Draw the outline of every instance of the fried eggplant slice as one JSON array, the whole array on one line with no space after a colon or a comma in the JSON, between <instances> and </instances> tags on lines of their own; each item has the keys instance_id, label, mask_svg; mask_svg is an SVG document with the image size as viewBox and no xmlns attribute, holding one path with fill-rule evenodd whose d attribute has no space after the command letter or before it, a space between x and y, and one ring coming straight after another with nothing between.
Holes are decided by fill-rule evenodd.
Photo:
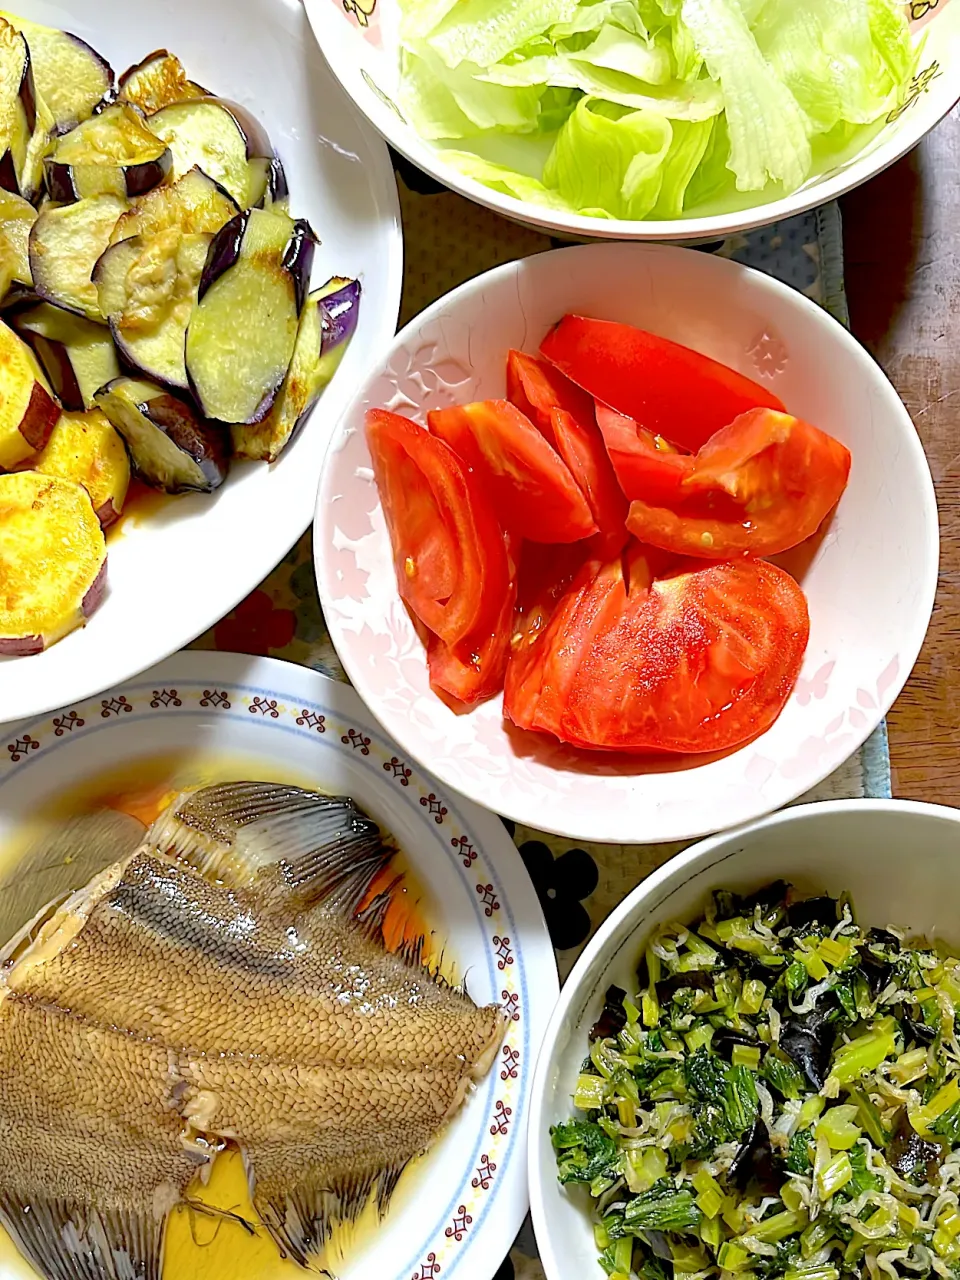
<instances>
[{"instance_id":1,"label":"fried eggplant slice","mask_svg":"<svg viewBox=\"0 0 960 1280\"><path fill-rule=\"evenodd\" d=\"M251 207L265 208L288 212L289 204L289 191L285 171L279 156L275 155L271 158L254 158L249 162L251 186L248 193Z\"/></svg>"},{"instance_id":2,"label":"fried eggplant slice","mask_svg":"<svg viewBox=\"0 0 960 1280\"><path fill-rule=\"evenodd\" d=\"M137 474L148 484L169 493L197 490L207 492L219 487L226 475L229 461L228 438L222 425L199 418L190 404L153 383L120 377L97 392L97 404L124 439Z\"/></svg>"},{"instance_id":3,"label":"fried eggplant slice","mask_svg":"<svg viewBox=\"0 0 960 1280\"><path fill-rule=\"evenodd\" d=\"M93 269L107 246L112 232L127 203L122 197L106 194L87 198L68 205L48 207L41 212L31 231L29 247L30 265L36 292L43 300L95 321L105 320L99 309L97 289L92 280Z\"/></svg>"},{"instance_id":4,"label":"fried eggplant slice","mask_svg":"<svg viewBox=\"0 0 960 1280\"><path fill-rule=\"evenodd\" d=\"M289 370L274 405L262 422L251 425L234 425L231 429L235 457L274 462L305 422L320 395L339 365L356 328L360 294L359 282L335 277L321 288L310 294L302 312L294 353Z\"/></svg>"},{"instance_id":5,"label":"fried eggplant slice","mask_svg":"<svg viewBox=\"0 0 960 1280\"><path fill-rule=\"evenodd\" d=\"M120 375L120 367L111 334L105 327L46 303L40 303L35 306L14 312L11 317L11 325L34 350L56 396L64 409L75 411L94 408L94 393L102 386Z\"/></svg>"},{"instance_id":6,"label":"fried eggplant slice","mask_svg":"<svg viewBox=\"0 0 960 1280\"><path fill-rule=\"evenodd\" d=\"M178 58L163 48L150 54L138 64L129 68L120 78L118 85L118 98L139 107L145 114L150 115L176 103L208 96L207 91L190 80Z\"/></svg>"},{"instance_id":7,"label":"fried eggplant slice","mask_svg":"<svg viewBox=\"0 0 960 1280\"><path fill-rule=\"evenodd\" d=\"M0 19L0 188L15 193L19 193L19 178L25 164L27 148L32 131L34 110L29 55L25 39L8 23Z\"/></svg>"},{"instance_id":8,"label":"fried eggplant slice","mask_svg":"<svg viewBox=\"0 0 960 1280\"><path fill-rule=\"evenodd\" d=\"M86 121L59 139L51 156L45 160L45 179L47 190L52 200L63 203L103 194L132 198L143 194L163 182L172 165L172 155L166 144L150 131L140 111L129 103L116 103Z\"/></svg>"},{"instance_id":9,"label":"fried eggplant slice","mask_svg":"<svg viewBox=\"0 0 960 1280\"><path fill-rule=\"evenodd\" d=\"M194 167L175 182L155 189L134 201L129 209L119 219L111 235L111 245L134 236L150 238L173 229L182 234L214 234L240 212L239 206L225 190L199 168Z\"/></svg>"},{"instance_id":10,"label":"fried eggplant slice","mask_svg":"<svg viewBox=\"0 0 960 1280\"><path fill-rule=\"evenodd\" d=\"M27 39L0 16L0 144L0 186L18 193L30 202L36 202L42 193L43 166L45 158L53 148L54 118L36 81Z\"/></svg>"},{"instance_id":11,"label":"fried eggplant slice","mask_svg":"<svg viewBox=\"0 0 960 1280\"><path fill-rule=\"evenodd\" d=\"M236 104L220 98L204 97L174 104L149 117L149 128L168 144L173 154L172 178L177 179L196 165L226 189L244 210L263 197L262 167L251 169L251 162L257 160L273 161L274 152L264 128L247 112Z\"/></svg>"},{"instance_id":12,"label":"fried eggplant slice","mask_svg":"<svg viewBox=\"0 0 960 1280\"><path fill-rule=\"evenodd\" d=\"M0 655L25 656L38 653L86 622L100 604L105 593L107 553L104 536L85 488L73 481L28 470L0 476L0 576L5 586L0 598Z\"/></svg>"},{"instance_id":13,"label":"fried eggplant slice","mask_svg":"<svg viewBox=\"0 0 960 1280\"><path fill-rule=\"evenodd\" d=\"M20 286L20 294L32 288L32 277L29 264L29 233L38 215L33 206L19 196L4 190L0 190L0 299L6 300L7 295L14 286Z\"/></svg>"},{"instance_id":14,"label":"fried eggplant slice","mask_svg":"<svg viewBox=\"0 0 960 1280\"><path fill-rule=\"evenodd\" d=\"M199 285L212 235L199 233L185 234L173 227L152 237L132 237L107 248L93 272L101 311L108 319L112 337L122 360L129 368L174 390L189 391L185 360L185 336L197 299Z\"/></svg>"},{"instance_id":15,"label":"fried eggplant slice","mask_svg":"<svg viewBox=\"0 0 960 1280\"><path fill-rule=\"evenodd\" d=\"M73 34L34 23L10 12L1 12L0 16L25 36L29 49L35 84L51 113L54 133L65 132L90 117L100 102L110 96L114 87L114 75L111 67L91 46Z\"/></svg>"},{"instance_id":16,"label":"fried eggplant slice","mask_svg":"<svg viewBox=\"0 0 960 1280\"><path fill-rule=\"evenodd\" d=\"M306 296L316 239L307 222L295 222L280 212L250 209L224 226L211 243L199 288L198 301L186 333L186 364L191 386L205 416L230 424L259 422L268 414L291 364L300 316Z\"/></svg>"},{"instance_id":17,"label":"fried eggplant slice","mask_svg":"<svg viewBox=\"0 0 960 1280\"><path fill-rule=\"evenodd\" d=\"M130 481L130 462L124 442L102 411L61 413L46 446L36 460L35 470L43 474L56 476L79 483L87 492L101 527L105 530L118 519L122 511Z\"/></svg>"},{"instance_id":18,"label":"fried eggplant slice","mask_svg":"<svg viewBox=\"0 0 960 1280\"><path fill-rule=\"evenodd\" d=\"M0 323L0 470L12 470L46 445L60 412L33 352L7 325Z\"/></svg>"}]
</instances>

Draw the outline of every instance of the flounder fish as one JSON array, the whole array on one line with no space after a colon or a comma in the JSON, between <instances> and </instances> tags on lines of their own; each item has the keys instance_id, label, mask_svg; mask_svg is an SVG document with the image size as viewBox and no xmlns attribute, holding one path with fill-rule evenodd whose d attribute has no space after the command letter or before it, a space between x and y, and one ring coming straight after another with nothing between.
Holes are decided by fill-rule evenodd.
<instances>
[{"instance_id":1,"label":"flounder fish","mask_svg":"<svg viewBox=\"0 0 960 1280\"><path fill-rule=\"evenodd\" d=\"M47 908L0 952L0 1219L24 1255L49 1280L159 1280L167 1213L230 1140L242 1150L256 1212L282 1252L306 1266L320 1255L334 1223L355 1220L372 1196L383 1212L406 1164L429 1147L497 1055L506 1022L498 1006L481 1007L422 964L420 942L389 952L382 931L391 892L370 894L394 853L377 826L350 800L274 784L247 782L215 786L179 796L138 843L60 904Z\"/></svg>"}]
</instances>

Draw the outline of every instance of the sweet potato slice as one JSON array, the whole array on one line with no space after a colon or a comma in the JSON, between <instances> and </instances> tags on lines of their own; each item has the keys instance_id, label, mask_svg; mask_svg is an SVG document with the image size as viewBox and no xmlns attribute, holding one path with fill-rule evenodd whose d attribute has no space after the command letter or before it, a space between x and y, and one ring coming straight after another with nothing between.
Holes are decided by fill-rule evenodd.
<instances>
[{"instance_id":1,"label":"sweet potato slice","mask_svg":"<svg viewBox=\"0 0 960 1280\"><path fill-rule=\"evenodd\" d=\"M127 451L122 439L101 411L61 414L46 447L38 457L35 466L36 471L79 483L87 491L101 527L105 529L117 520L121 513L130 482L130 465Z\"/></svg>"},{"instance_id":2,"label":"sweet potato slice","mask_svg":"<svg viewBox=\"0 0 960 1280\"><path fill-rule=\"evenodd\" d=\"M0 470L10 470L29 458L31 454L45 447L59 414L59 409L54 400L35 356L28 346L5 324L0 323Z\"/></svg>"},{"instance_id":3,"label":"sweet potato slice","mask_svg":"<svg viewBox=\"0 0 960 1280\"><path fill-rule=\"evenodd\" d=\"M38 653L87 621L103 599L106 583L106 543L86 489L73 481L29 471L0 476L0 655L23 656Z\"/></svg>"}]
</instances>

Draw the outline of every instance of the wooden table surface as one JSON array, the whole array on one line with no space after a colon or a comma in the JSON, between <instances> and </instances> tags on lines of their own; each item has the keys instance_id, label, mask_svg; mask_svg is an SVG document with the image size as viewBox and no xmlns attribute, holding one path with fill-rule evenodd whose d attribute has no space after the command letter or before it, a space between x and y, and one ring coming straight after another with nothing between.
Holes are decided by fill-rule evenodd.
<instances>
[{"instance_id":1,"label":"wooden table surface","mask_svg":"<svg viewBox=\"0 0 960 1280\"><path fill-rule=\"evenodd\" d=\"M960 806L960 107L905 159L843 200L846 281L853 331L877 358L900 393L922 438L937 490L942 545L938 596L927 640L916 668L888 719L894 796Z\"/></svg>"}]
</instances>

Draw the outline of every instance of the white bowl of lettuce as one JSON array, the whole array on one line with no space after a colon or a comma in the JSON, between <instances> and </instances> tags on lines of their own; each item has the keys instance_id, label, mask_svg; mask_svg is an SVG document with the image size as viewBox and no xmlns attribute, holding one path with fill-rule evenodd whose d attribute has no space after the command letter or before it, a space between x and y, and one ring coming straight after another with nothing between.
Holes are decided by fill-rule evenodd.
<instances>
[{"instance_id":1,"label":"white bowl of lettuce","mask_svg":"<svg viewBox=\"0 0 960 1280\"><path fill-rule=\"evenodd\" d=\"M574 237L703 240L779 219L830 200L871 177L913 147L960 99L960 0L542 0L304 0L317 39L332 69L356 104L393 147L446 186L513 219Z\"/></svg>"}]
</instances>

